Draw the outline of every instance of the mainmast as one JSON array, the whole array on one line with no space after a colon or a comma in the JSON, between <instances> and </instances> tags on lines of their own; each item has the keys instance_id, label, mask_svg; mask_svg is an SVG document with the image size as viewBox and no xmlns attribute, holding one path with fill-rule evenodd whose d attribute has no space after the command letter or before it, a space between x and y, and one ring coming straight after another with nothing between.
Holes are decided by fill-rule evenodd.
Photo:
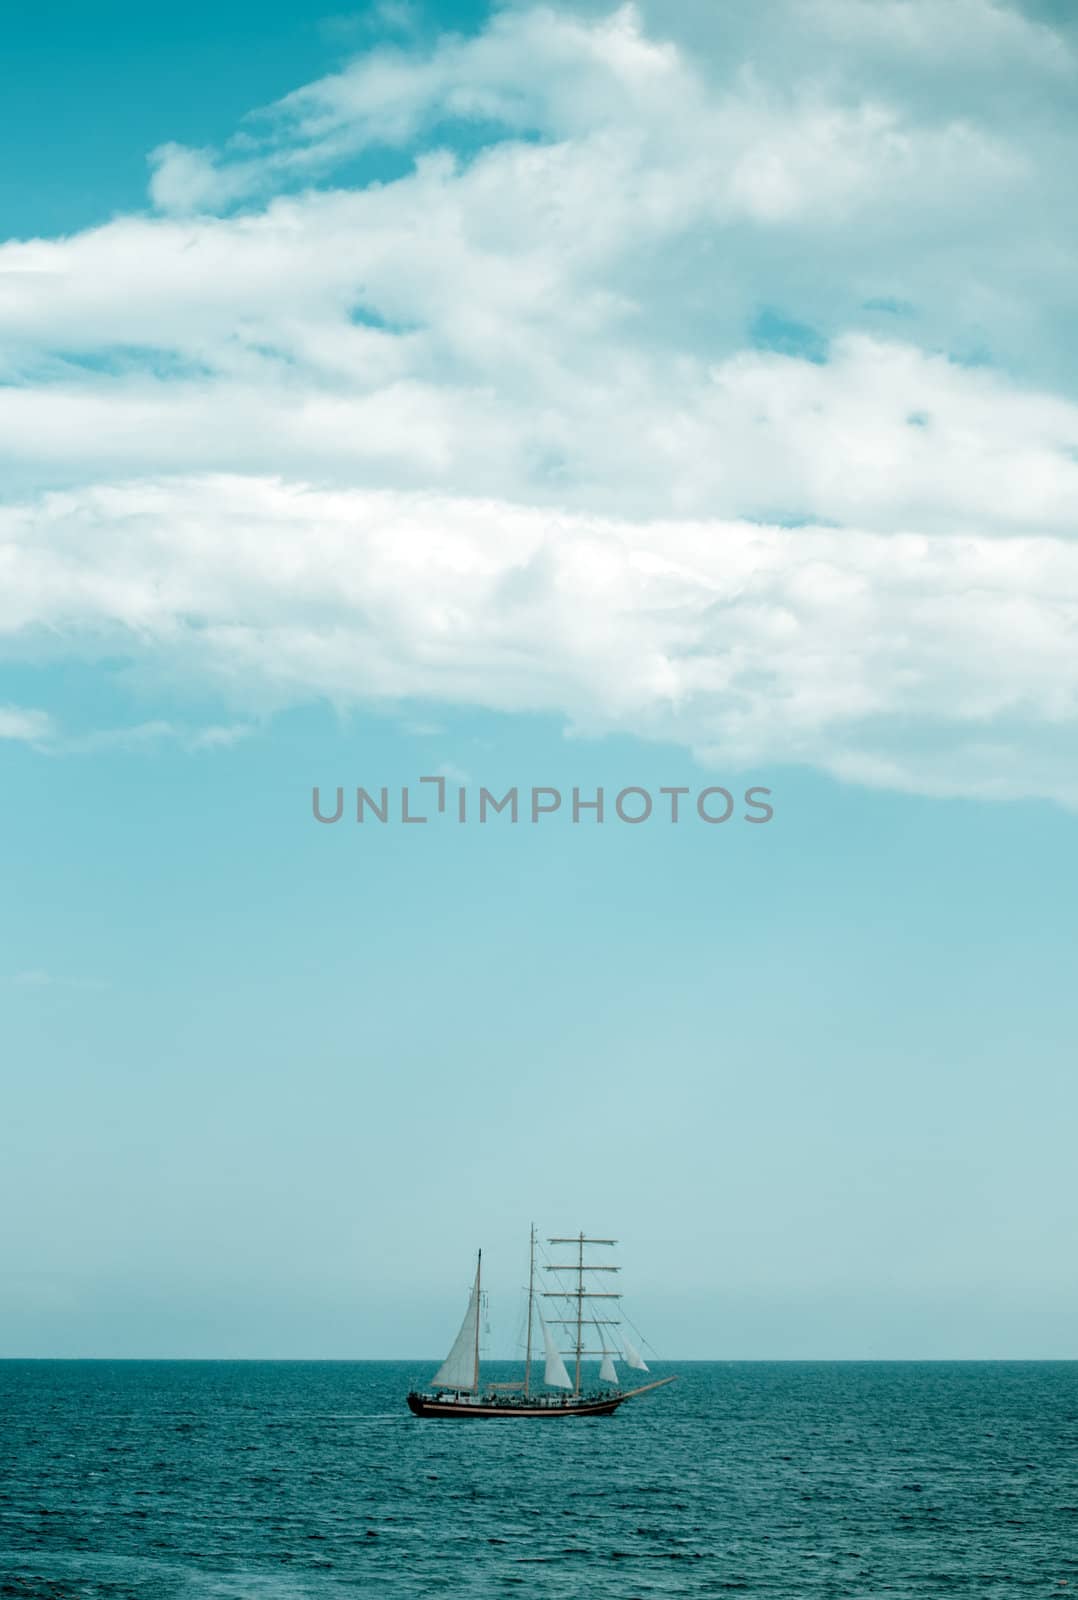
<instances>
[{"instance_id":1,"label":"mainmast","mask_svg":"<svg viewBox=\"0 0 1078 1600\"><path fill-rule=\"evenodd\" d=\"M572 1352L575 1356L574 1395L579 1395L581 1387L581 1358L586 1353L583 1348L583 1325L601 1327L617 1325L612 1319L584 1317L584 1299L620 1299L620 1294L616 1292L590 1290L585 1288L585 1272L616 1272L620 1269L616 1266L584 1260L585 1247L613 1247L618 1241L611 1239L588 1238L581 1232L577 1236L552 1238L547 1241L552 1245L564 1244L577 1246L576 1262L551 1264L548 1270L569 1272L576 1276L576 1289L570 1290L542 1291L546 1297L576 1300L575 1317L552 1319L564 1325L575 1326L575 1344Z\"/></svg>"},{"instance_id":2,"label":"mainmast","mask_svg":"<svg viewBox=\"0 0 1078 1600\"><path fill-rule=\"evenodd\" d=\"M575 1353L574 1393L579 1395L580 1389L582 1338L583 1288L583 1232L578 1237L578 1270L577 1323Z\"/></svg>"}]
</instances>

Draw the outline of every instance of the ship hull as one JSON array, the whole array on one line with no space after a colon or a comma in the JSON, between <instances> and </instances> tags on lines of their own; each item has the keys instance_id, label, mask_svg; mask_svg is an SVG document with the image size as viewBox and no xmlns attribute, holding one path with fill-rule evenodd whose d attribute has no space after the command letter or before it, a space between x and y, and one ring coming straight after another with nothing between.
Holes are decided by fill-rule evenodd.
<instances>
[{"instance_id":1,"label":"ship hull","mask_svg":"<svg viewBox=\"0 0 1078 1600\"><path fill-rule=\"evenodd\" d=\"M572 1399L550 1403L488 1399L444 1399L411 1392L407 1397L407 1404L414 1415L427 1418L469 1419L514 1417L547 1418L573 1416L603 1416L612 1414L626 1397L621 1395L591 1399Z\"/></svg>"}]
</instances>

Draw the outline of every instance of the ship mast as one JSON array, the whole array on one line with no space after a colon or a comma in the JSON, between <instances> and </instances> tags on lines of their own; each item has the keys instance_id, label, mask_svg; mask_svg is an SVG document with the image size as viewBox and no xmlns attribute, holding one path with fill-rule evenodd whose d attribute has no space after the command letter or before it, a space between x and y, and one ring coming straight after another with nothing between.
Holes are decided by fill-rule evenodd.
<instances>
[{"instance_id":1,"label":"ship mast","mask_svg":"<svg viewBox=\"0 0 1078 1600\"><path fill-rule=\"evenodd\" d=\"M573 1395L578 1396L581 1390L581 1361L583 1352L583 1327L585 1322L606 1325L592 1318L584 1319L584 1299L607 1298L619 1299L621 1295L616 1292L589 1290L584 1287L586 1272L618 1272L617 1266L584 1261L584 1246L614 1246L618 1241L611 1239L588 1238L581 1231L577 1236L552 1238L548 1241L551 1245L568 1244L577 1246L577 1260L571 1263L552 1264L547 1270L569 1272L576 1276L576 1290L542 1291L548 1297L576 1301L575 1318L554 1320L575 1325L575 1369Z\"/></svg>"},{"instance_id":2,"label":"ship mast","mask_svg":"<svg viewBox=\"0 0 1078 1600\"><path fill-rule=\"evenodd\" d=\"M476 1273L465 1314L451 1350L432 1380L432 1388L449 1389L458 1392L478 1391L480 1362L481 1277L481 1249L477 1257Z\"/></svg>"},{"instance_id":3,"label":"ship mast","mask_svg":"<svg viewBox=\"0 0 1078 1600\"><path fill-rule=\"evenodd\" d=\"M482 1252L480 1247L477 1257L477 1268L474 1293L476 1310L475 1317L474 1372L474 1387L477 1397L479 1392L480 1358L480 1323L482 1312L481 1289L481 1258Z\"/></svg>"},{"instance_id":4,"label":"ship mast","mask_svg":"<svg viewBox=\"0 0 1078 1600\"><path fill-rule=\"evenodd\" d=\"M525 1374L523 1391L526 1398L530 1393L530 1379L532 1344L532 1332L534 1297L535 1249L536 1239L536 1230L533 1222L530 1233L529 1282Z\"/></svg>"},{"instance_id":5,"label":"ship mast","mask_svg":"<svg viewBox=\"0 0 1078 1600\"><path fill-rule=\"evenodd\" d=\"M584 1237L582 1230L578 1237L577 1298L577 1320L575 1354L574 1394L579 1394L580 1388L582 1337L583 1289L583 1243Z\"/></svg>"}]
</instances>

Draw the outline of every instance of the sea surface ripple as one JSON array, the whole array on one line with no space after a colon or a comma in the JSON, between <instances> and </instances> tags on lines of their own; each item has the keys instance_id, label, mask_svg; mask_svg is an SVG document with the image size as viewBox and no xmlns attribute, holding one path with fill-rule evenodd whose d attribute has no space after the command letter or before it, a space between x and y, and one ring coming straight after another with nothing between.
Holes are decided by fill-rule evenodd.
<instances>
[{"instance_id":1,"label":"sea surface ripple","mask_svg":"<svg viewBox=\"0 0 1078 1600\"><path fill-rule=\"evenodd\" d=\"M336 1597L519 1596L541 1600L725 1595L803 1598L1078 1596L1078 1363L688 1363L679 1382L604 1419L446 1422L412 1418L403 1397L430 1369L414 1363L190 1362L2 1362L0 1366L0 1596L32 1600L332 1600Z\"/></svg>"}]
</instances>

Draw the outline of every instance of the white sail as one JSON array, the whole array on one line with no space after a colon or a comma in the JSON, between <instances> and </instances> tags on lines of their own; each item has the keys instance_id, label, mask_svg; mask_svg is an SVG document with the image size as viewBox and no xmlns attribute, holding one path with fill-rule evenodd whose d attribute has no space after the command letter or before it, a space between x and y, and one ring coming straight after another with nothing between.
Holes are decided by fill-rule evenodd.
<instances>
[{"instance_id":1,"label":"white sail","mask_svg":"<svg viewBox=\"0 0 1078 1600\"><path fill-rule=\"evenodd\" d=\"M617 1384L619 1380L613 1360L611 1352L604 1348L600 1368L600 1380L612 1384Z\"/></svg>"},{"instance_id":2,"label":"white sail","mask_svg":"<svg viewBox=\"0 0 1078 1600\"><path fill-rule=\"evenodd\" d=\"M547 1386L569 1389L573 1386L561 1355L555 1345L552 1337L540 1310L540 1321L542 1326L545 1354L545 1368L544 1381Z\"/></svg>"},{"instance_id":3,"label":"white sail","mask_svg":"<svg viewBox=\"0 0 1078 1600\"><path fill-rule=\"evenodd\" d=\"M647 1372L649 1368L636 1348L627 1338L622 1337L625 1363L632 1369Z\"/></svg>"},{"instance_id":4,"label":"white sail","mask_svg":"<svg viewBox=\"0 0 1078 1600\"><path fill-rule=\"evenodd\" d=\"M479 1308L479 1280L477 1275L467 1309L459 1332L449 1354L432 1380L432 1386L458 1390L475 1390L478 1386L478 1350L477 1339Z\"/></svg>"}]
</instances>

